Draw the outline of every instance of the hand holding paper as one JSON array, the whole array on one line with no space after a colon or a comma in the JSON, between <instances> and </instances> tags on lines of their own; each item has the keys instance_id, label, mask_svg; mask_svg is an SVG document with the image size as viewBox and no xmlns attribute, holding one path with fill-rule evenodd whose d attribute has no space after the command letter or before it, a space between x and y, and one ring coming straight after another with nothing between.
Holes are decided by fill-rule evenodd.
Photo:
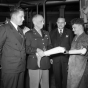
<instances>
[{"instance_id":1,"label":"hand holding paper","mask_svg":"<svg viewBox=\"0 0 88 88\"><path fill-rule=\"evenodd\" d=\"M45 51L44 52L45 56L49 56L53 54L62 53L66 52L65 51L65 48L63 47L57 46L59 47L56 47L52 49Z\"/></svg>"},{"instance_id":2,"label":"hand holding paper","mask_svg":"<svg viewBox=\"0 0 88 88\"><path fill-rule=\"evenodd\" d=\"M46 51L40 50L42 49L37 48L37 55L36 53L37 59L37 63L40 68L40 62L42 57L45 56L51 56L49 55L60 53L64 53L65 52L65 48L63 47L59 47L61 46L57 47L56 47L52 49Z\"/></svg>"},{"instance_id":3,"label":"hand holding paper","mask_svg":"<svg viewBox=\"0 0 88 88\"><path fill-rule=\"evenodd\" d=\"M69 49L68 54L79 54L84 55L86 53L87 49L85 48L81 48L83 49L78 49L70 50Z\"/></svg>"},{"instance_id":4,"label":"hand holding paper","mask_svg":"<svg viewBox=\"0 0 88 88\"><path fill-rule=\"evenodd\" d=\"M44 51L38 48L37 47L37 52L40 57L41 57L45 56Z\"/></svg>"}]
</instances>

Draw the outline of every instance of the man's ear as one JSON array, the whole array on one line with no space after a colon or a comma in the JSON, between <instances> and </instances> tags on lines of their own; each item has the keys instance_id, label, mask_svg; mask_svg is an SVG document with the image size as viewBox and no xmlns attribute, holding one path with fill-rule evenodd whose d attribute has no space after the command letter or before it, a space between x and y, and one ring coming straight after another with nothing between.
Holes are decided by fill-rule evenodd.
<instances>
[{"instance_id":1,"label":"man's ear","mask_svg":"<svg viewBox=\"0 0 88 88\"><path fill-rule=\"evenodd\" d=\"M36 21L33 21L33 24L36 25Z\"/></svg>"},{"instance_id":2,"label":"man's ear","mask_svg":"<svg viewBox=\"0 0 88 88\"><path fill-rule=\"evenodd\" d=\"M66 21L65 24L66 26Z\"/></svg>"},{"instance_id":3,"label":"man's ear","mask_svg":"<svg viewBox=\"0 0 88 88\"><path fill-rule=\"evenodd\" d=\"M12 14L12 18L18 18L16 17L17 15L16 14Z\"/></svg>"}]
</instances>

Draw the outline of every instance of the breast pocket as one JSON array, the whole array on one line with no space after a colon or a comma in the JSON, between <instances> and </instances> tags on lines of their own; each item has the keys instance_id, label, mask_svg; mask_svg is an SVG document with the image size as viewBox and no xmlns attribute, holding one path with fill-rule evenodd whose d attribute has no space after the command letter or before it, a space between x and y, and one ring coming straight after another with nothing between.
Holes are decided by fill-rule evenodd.
<instances>
[{"instance_id":1,"label":"breast pocket","mask_svg":"<svg viewBox=\"0 0 88 88\"><path fill-rule=\"evenodd\" d=\"M30 42L32 47L37 47L38 39L34 37L33 37Z\"/></svg>"},{"instance_id":2,"label":"breast pocket","mask_svg":"<svg viewBox=\"0 0 88 88\"><path fill-rule=\"evenodd\" d=\"M48 46L49 44L49 38L48 37L44 39L45 46Z\"/></svg>"}]
</instances>

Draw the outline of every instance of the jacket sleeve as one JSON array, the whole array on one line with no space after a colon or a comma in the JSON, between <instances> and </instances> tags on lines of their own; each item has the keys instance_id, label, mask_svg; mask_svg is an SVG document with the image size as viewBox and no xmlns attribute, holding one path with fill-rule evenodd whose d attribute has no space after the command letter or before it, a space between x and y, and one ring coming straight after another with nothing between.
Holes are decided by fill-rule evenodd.
<instances>
[{"instance_id":1,"label":"jacket sleeve","mask_svg":"<svg viewBox=\"0 0 88 88\"><path fill-rule=\"evenodd\" d=\"M3 24L1 27L0 25L0 56L2 53L2 49L5 43L6 39L6 29Z\"/></svg>"},{"instance_id":2,"label":"jacket sleeve","mask_svg":"<svg viewBox=\"0 0 88 88\"><path fill-rule=\"evenodd\" d=\"M36 47L32 47L31 44L31 33L27 32L25 35L26 41L26 53L29 54L35 54L37 49Z\"/></svg>"}]
</instances>

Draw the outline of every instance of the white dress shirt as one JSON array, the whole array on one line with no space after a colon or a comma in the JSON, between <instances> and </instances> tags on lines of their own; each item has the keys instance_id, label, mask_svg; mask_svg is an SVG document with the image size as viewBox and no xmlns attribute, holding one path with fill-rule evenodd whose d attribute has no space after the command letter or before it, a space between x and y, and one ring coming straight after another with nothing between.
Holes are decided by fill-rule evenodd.
<instances>
[{"instance_id":1,"label":"white dress shirt","mask_svg":"<svg viewBox=\"0 0 88 88\"><path fill-rule=\"evenodd\" d=\"M62 34L63 33L63 29L58 29L58 32Z\"/></svg>"},{"instance_id":2,"label":"white dress shirt","mask_svg":"<svg viewBox=\"0 0 88 88\"><path fill-rule=\"evenodd\" d=\"M16 24L11 21L10 21L17 31L18 31L17 26Z\"/></svg>"}]
</instances>

